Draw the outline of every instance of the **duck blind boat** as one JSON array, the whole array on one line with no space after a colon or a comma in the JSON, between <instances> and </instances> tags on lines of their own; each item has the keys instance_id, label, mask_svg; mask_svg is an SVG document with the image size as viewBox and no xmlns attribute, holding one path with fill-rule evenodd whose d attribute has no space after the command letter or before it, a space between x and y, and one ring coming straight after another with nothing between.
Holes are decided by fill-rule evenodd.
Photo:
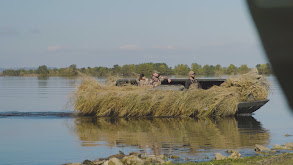
<instances>
[{"instance_id":1,"label":"duck blind boat","mask_svg":"<svg viewBox=\"0 0 293 165\"><path fill-rule=\"evenodd\" d=\"M247 101L243 101L238 103L238 105L237 110L235 114L238 115L250 115L254 112L256 111L264 105L269 101L268 99L258 100L256 101L252 99L248 99ZM154 87L153 90L184 90L184 86L187 79L171 79L170 83L169 84L167 80L162 81L160 86ZM205 90L206 90L214 86L219 86L227 80L225 79L197 79L200 87ZM118 79L116 82L116 86L124 86L125 84L138 85L136 79Z\"/></svg>"}]
</instances>

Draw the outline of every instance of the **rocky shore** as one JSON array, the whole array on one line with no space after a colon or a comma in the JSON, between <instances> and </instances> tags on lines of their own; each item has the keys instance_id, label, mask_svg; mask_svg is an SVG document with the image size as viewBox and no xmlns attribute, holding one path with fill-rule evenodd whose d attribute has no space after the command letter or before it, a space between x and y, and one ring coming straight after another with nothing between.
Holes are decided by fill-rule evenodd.
<instances>
[{"instance_id":1,"label":"rocky shore","mask_svg":"<svg viewBox=\"0 0 293 165\"><path fill-rule=\"evenodd\" d=\"M257 164L263 165L268 164L293 164L293 154L289 150L293 151L293 143L292 142L282 145L277 144L271 149L261 145L256 144L254 150L256 155L249 157L241 157L241 153L236 150L227 150L225 154L217 153L214 154L214 158L208 162L195 162L179 163L174 163L176 164L233 164L237 165L248 164L250 165ZM147 156L140 153L131 152L127 155L120 151L119 154L113 155L107 158L100 158L92 161L90 160L86 160L81 163L68 163L63 165L146 165L153 164L157 165L166 164L166 165L170 164L174 164L172 160L180 159L175 155L149 155ZM230 156L224 156L228 154Z\"/></svg>"},{"instance_id":2,"label":"rocky shore","mask_svg":"<svg viewBox=\"0 0 293 165\"><path fill-rule=\"evenodd\" d=\"M100 158L96 160L90 161L91 160L86 160L81 163L68 163L63 165L136 165L155 164L172 164L172 162L164 155L156 155L142 156L141 153L130 152L129 155L125 155L121 150L119 153L120 154L113 155L107 158ZM173 158L177 158L175 155Z\"/></svg>"}]
</instances>

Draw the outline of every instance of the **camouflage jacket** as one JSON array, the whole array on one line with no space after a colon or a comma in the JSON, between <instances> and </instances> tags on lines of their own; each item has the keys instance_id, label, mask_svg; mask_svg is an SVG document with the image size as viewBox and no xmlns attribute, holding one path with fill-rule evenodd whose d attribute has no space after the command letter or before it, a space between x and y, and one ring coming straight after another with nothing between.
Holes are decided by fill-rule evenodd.
<instances>
[{"instance_id":1,"label":"camouflage jacket","mask_svg":"<svg viewBox=\"0 0 293 165\"><path fill-rule=\"evenodd\" d=\"M160 85L162 83L160 82L164 80L169 78L166 76L161 76L157 77L153 76L152 77L150 80L150 84L154 86Z\"/></svg>"},{"instance_id":2,"label":"camouflage jacket","mask_svg":"<svg viewBox=\"0 0 293 165\"><path fill-rule=\"evenodd\" d=\"M139 80L137 79L138 86L147 86L151 85L150 80L148 79L143 80Z\"/></svg>"}]
</instances>

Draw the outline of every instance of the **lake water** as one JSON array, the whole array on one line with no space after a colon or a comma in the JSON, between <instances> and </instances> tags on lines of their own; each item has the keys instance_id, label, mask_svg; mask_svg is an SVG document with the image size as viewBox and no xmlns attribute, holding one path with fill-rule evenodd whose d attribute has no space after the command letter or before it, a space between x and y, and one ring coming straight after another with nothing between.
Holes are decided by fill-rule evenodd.
<instances>
[{"instance_id":1,"label":"lake water","mask_svg":"<svg viewBox=\"0 0 293 165\"><path fill-rule=\"evenodd\" d=\"M84 118L75 118L55 116L30 116L31 112L72 112L73 108L67 105L71 94L80 80L55 77L46 78L28 77L0 77L0 117L2 113L0 120L0 164L9 164L13 165L22 164L28 165L41 164L59 164L71 162L80 162L87 159L93 160L97 158L101 158L116 154L120 151L127 153L134 151L149 154L172 154L180 156L180 161L204 161L213 157L212 154L216 152L220 152L224 154L226 149L238 149L243 156L254 155L254 144L261 144L271 148L275 144L283 144L287 142L293 142L293 136L283 136L289 134L293 135L293 116L285 101L284 95L274 77L267 77L272 85L269 97L270 101L260 109L251 117L243 117L219 119L168 118L140 119L121 119L102 118L98 119ZM4 116L3 114L8 112L11 114L21 114L19 116Z\"/></svg>"}]
</instances>

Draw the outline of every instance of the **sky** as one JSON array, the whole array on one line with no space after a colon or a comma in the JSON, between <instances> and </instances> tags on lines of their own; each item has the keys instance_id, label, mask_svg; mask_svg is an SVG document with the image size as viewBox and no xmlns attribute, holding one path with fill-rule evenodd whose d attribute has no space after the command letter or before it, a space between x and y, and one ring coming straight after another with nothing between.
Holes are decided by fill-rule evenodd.
<instances>
[{"instance_id":1,"label":"sky","mask_svg":"<svg viewBox=\"0 0 293 165\"><path fill-rule=\"evenodd\" d=\"M257 64L267 63L260 41L244 0L186 0L182 1L176 0L122 0L118 1L104 0L89 0L85 1L75 0L52 0L48 1L32 0L19 1L3 0L0 4L0 68L23 67L37 67L41 65L46 65L50 67L66 67L74 63L79 67L88 67L101 66L112 67L113 65L136 64L150 62L164 62L171 66L194 63L214 65L219 64L223 66L247 64L251 68Z\"/></svg>"}]
</instances>

